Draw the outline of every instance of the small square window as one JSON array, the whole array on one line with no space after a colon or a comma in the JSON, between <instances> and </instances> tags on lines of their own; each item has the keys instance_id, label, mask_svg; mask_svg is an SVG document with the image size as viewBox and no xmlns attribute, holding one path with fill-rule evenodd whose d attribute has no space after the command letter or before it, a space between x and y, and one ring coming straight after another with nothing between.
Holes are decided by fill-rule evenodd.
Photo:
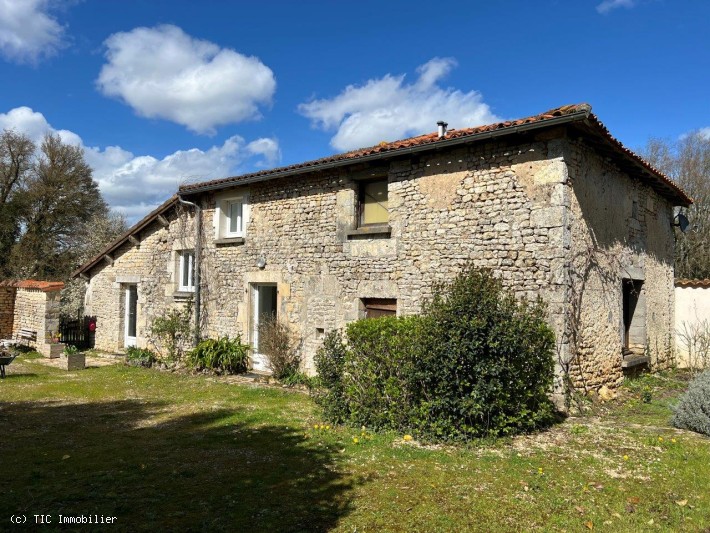
<instances>
[{"instance_id":1,"label":"small square window","mask_svg":"<svg viewBox=\"0 0 710 533\"><path fill-rule=\"evenodd\" d=\"M195 256L194 251L188 251L187 250L179 252L179 291L194 291L194 277Z\"/></svg>"},{"instance_id":2,"label":"small square window","mask_svg":"<svg viewBox=\"0 0 710 533\"><path fill-rule=\"evenodd\" d=\"M358 225L361 226L381 224L386 224L389 222L388 201L388 183L386 178L381 180L367 181L360 183L359 192L359 218Z\"/></svg>"}]
</instances>

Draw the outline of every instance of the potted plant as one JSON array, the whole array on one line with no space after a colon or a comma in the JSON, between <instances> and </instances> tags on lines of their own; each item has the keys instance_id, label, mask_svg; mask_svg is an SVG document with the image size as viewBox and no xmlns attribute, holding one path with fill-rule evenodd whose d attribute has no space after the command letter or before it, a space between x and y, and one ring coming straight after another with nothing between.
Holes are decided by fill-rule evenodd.
<instances>
[{"instance_id":1,"label":"potted plant","mask_svg":"<svg viewBox=\"0 0 710 533\"><path fill-rule=\"evenodd\" d=\"M73 345L65 345L62 355L62 365L67 371L85 369L85 354L79 351L77 347Z\"/></svg>"}]
</instances>

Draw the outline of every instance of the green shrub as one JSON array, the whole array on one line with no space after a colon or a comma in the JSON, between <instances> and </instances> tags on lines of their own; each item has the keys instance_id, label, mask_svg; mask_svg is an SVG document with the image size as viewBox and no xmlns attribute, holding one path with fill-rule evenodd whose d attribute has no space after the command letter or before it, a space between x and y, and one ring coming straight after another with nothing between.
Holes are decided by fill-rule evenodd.
<instances>
[{"instance_id":1,"label":"green shrub","mask_svg":"<svg viewBox=\"0 0 710 533\"><path fill-rule=\"evenodd\" d=\"M686 429L710 436L710 369L696 376L690 383L687 392L682 396L672 419L672 423L676 428Z\"/></svg>"},{"instance_id":2,"label":"green shrub","mask_svg":"<svg viewBox=\"0 0 710 533\"><path fill-rule=\"evenodd\" d=\"M402 318L388 317L358 321L348 325L345 340L340 333L329 333L315 360L321 387L314 394L329 420L371 427L415 431L421 438L433 440L461 440L531 431L550 423L554 416L554 408L548 397L552 387L554 335L545 321L545 307L540 299L534 303L516 300L489 271L469 267L451 283L435 286L433 299L426 302L422 316Z\"/></svg>"},{"instance_id":3,"label":"green shrub","mask_svg":"<svg viewBox=\"0 0 710 533\"><path fill-rule=\"evenodd\" d=\"M348 351L343 338L342 331L334 330L326 334L323 345L317 352L314 358L314 363L317 371L316 386L310 391L316 402L323 410L326 418L336 423L345 422L348 418L348 411L343 383L345 361L347 357Z\"/></svg>"},{"instance_id":4,"label":"green shrub","mask_svg":"<svg viewBox=\"0 0 710 533\"><path fill-rule=\"evenodd\" d=\"M126 349L126 363L130 366L136 366L150 368L157 361L156 355L148 349L131 346Z\"/></svg>"},{"instance_id":5,"label":"green shrub","mask_svg":"<svg viewBox=\"0 0 710 533\"><path fill-rule=\"evenodd\" d=\"M349 414L349 422L356 426L364 425L371 428L406 429L411 425L413 410L419 395L416 370L417 352L420 346L420 317L385 317L357 321L348 324L346 331L349 348L343 383Z\"/></svg>"},{"instance_id":6,"label":"green shrub","mask_svg":"<svg viewBox=\"0 0 710 533\"><path fill-rule=\"evenodd\" d=\"M550 423L554 415L554 408L547 395L551 392L554 373L554 334L545 321L545 306L540 299L533 303L516 300L488 270L469 267L450 283L435 286L433 299L424 305L423 356L418 366L423 398L421 403L417 423L422 432L433 438L460 438L494 436L530 431Z\"/></svg>"},{"instance_id":7,"label":"green shrub","mask_svg":"<svg viewBox=\"0 0 710 533\"><path fill-rule=\"evenodd\" d=\"M188 355L188 364L197 370L207 369L223 373L243 373L247 371L250 346L241 342L241 336L234 338L224 337L217 339L207 339L200 342Z\"/></svg>"}]
</instances>

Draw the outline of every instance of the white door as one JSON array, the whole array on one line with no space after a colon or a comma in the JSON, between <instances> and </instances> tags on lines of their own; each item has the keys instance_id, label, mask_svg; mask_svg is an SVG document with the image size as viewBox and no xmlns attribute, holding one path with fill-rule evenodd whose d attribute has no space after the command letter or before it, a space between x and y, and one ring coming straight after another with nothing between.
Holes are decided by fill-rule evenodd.
<instances>
[{"instance_id":1,"label":"white door","mask_svg":"<svg viewBox=\"0 0 710 533\"><path fill-rule=\"evenodd\" d=\"M127 347L136 345L136 333L137 311L137 285L128 285L125 291L125 317L124 346Z\"/></svg>"},{"instance_id":2,"label":"white door","mask_svg":"<svg viewBox=\"0 0 710 533\"><path fill-rule=\"evenodd\" d=\"M275 285L253 285L252 294L252 361L253 370L264 371L269 371L267 356L260 351L259 342L259 325L261 320L266 317L275 317L277 309L277 289Z\"/></svg>"}]
</instances>

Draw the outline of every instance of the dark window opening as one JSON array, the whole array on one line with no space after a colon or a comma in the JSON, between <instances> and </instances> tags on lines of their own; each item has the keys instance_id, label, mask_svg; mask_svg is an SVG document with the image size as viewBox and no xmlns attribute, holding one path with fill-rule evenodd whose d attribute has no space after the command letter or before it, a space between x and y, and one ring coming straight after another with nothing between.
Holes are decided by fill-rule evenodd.
<instances>
[{"instance_id":1,"label":"dark window opening","mask_svg":"<svg viewBox=\"0 0 710 533\"><path fill-rule=\"evenodd\" d=\"M396 316L397 310L397 299L365 298L364 298L362 301L364 308L365 318L375 318L383 316Z\"/></svg>"},{"instance_id":2,"label":"dark window opening","mask_svg":"<svg viewBox=\"0 0 710 533\"><path fill-rule=\"evenodd\" d=\"M623 295L623 321L624 329L623 348L626 353L643 351L646 342L645 307L642 293L643 281L626 279L622 281Z\"/></svg>"}]
</instances>

